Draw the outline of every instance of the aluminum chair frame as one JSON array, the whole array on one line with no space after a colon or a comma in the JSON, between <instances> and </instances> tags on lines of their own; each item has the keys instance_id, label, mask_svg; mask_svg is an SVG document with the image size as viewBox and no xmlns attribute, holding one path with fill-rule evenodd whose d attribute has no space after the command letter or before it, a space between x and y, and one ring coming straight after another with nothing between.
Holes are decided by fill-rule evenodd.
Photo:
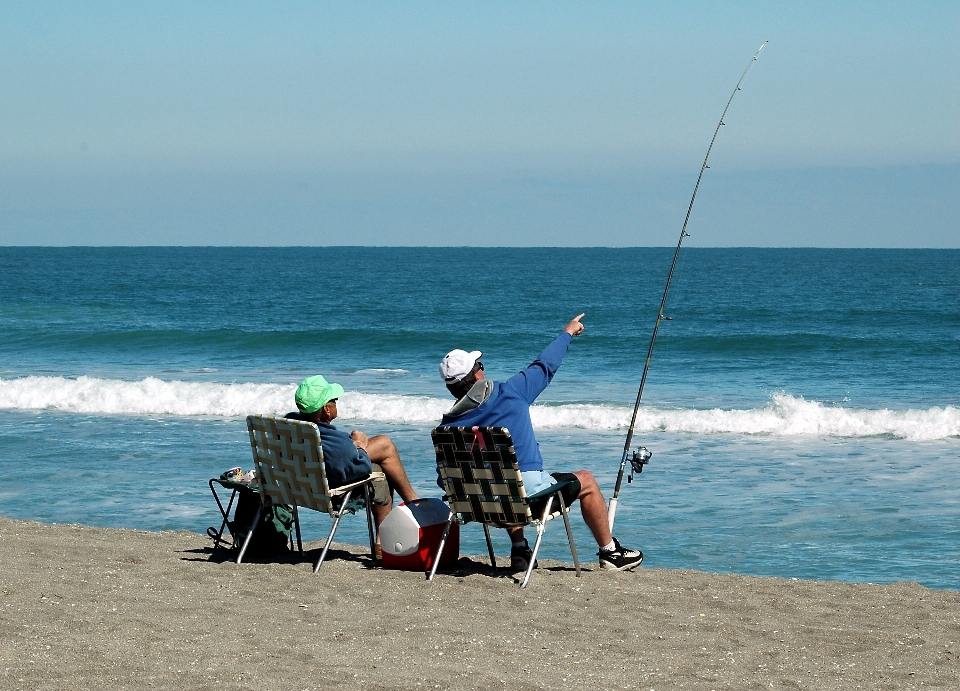
<instances>
[{"instance_id":1,"label":"aluminum chair frame","mask_svg":"<svg viewBox=\"0 0 960 691\"><path fill-rule=\"evenodd\" d=\"M314 423L273 416L249 415L246 420L258 479L261 502L236 563L241 562L263 509L272 502L291 506L294 515L298 549L303 553L298 508L306 508L331 515L332 526L320 556L314 567L315 574L323 564L342 517L351 510L348 505L356 490L361 490L365 499L368 532L371 556L375 556L375 539L372 513L373 481L384 477L383 473L372 473L363 479L334 488L330 487L327 479L319 429Z\"/></svg>"},{"instance_id":2,"label":"aluminum chair frame","mask_svg":"<svg viewBox=\"0 0 960 691\"><path fill-rule=\"evenodd\" d=\"M230 511L234 508L235 501L239 506L241 493L247 491L260 495L258 485L231 481L218 478L210 478L208 484L220 512L222 519L219 529L213 526L207 528L207 534L214 542L214 551L221 549L236 549L240 546L230 527ZM220 485L222 491L229 491L230 495L226 508L223 504L215 485ZM290 550L294 549L294 536L290 535ZM230 538L229 543L224 536L224 532L229 532ZM295 524L299 531L299 525L295 518Z\"/></svg>"},{"instance_id":3,"label":"aluminum chair frame","mask_svg":"<svg viewBox=\"0 0 960 691\"><path fill-rule=\"evenodd\" d=\"M432 437L439 471L450 507L450 512L427 580L432 582L453 521L462 524L473 521L482 523L492 567L496 568L496 560L488 525L505 528L536 525L537 535L529 565L519 587L527 588L541 544L547 522L559 516L563 517L577 578L582 574L569 520L569 509L561 492L574 481L561 481L534 495L526 495L509 429L493 427L466 427L442 426L433 430ZM536 517L531 510L531 503L546 498L545 508ZM554 499L558 500L559 510L554 511Z\"/></svg>"}]
</instances>

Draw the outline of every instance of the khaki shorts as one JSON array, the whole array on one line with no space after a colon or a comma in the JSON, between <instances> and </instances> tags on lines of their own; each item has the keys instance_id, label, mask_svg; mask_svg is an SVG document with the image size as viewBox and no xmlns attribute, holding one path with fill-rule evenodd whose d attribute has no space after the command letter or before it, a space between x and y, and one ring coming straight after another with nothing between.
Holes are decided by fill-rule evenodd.
<instances>
[{"instance_id":1,"label":"khaki shorts","mask_svg":"<svg viewBox=\"0 0 960 691\"><path fill-rule=\"evenodd\" d=\"M385 477L374 479L372 484L373 490L373 503L380 506L390 505L392 501L392 493ZM373 473L383 473L382 469L380 465L376 463L371 463Z\"/></svg>"}]
</instances>

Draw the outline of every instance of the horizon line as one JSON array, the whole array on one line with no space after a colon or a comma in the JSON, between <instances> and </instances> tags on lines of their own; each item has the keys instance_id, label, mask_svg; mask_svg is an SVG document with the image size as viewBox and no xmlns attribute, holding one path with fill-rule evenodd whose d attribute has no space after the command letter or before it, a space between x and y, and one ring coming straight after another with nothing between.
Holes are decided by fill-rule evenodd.
<instances>
[{"instance_id":1,"label":"horizon line","mask_svg":"<svg viewBox=\"0 0 960 691\"><path fill-rule=\"evenodd\" d=\"M314 245L133 245L11 245L0 245L0 249L369 249L505 249L524 250L547 249L581 250L602 249L616 250L643 249L674 249L675 245L491 245ZM780 246L776 245L708 245L706 246L685 246L683 250L742 249L819 250L933 250L958 251L960 247L902 246L841 246L797 245Z\"/></svg>"}]
</instances>

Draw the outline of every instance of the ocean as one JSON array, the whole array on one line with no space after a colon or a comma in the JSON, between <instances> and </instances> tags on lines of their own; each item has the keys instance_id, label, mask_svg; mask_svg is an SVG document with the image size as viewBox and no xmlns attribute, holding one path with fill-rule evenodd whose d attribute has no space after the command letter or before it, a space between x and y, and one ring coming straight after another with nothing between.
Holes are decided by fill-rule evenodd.
<instances>
[{"instance_id":1,"label":"ocean","mask_svg":"<svg viewBox=\"0 0 960 691\"><path fill-rule=\"evenodd\" d=\"M415 487L423 496L439 496L429 432L452 402L438 375L439 359L451 348L481 349L487 376L503 380L528 365L574 315L585 311L586 333L574 341L561 369L531 412L548 470L590 469L610 494L673 248L3 248L0 254L0 513L16 518L151 530L182 529L200 532L220 522L206 480L233 466L252 467L244 415L290 411L297 382L317 372L343 384L339 425L394 437ZM882 583L909 580L937 588L960 589L960 250L769 249L683 248L643 398L635 441L654 452L650 466L621 492L615 535L626 545L643 549L647 566L800 578ZM543 556L569 560L563 528L549 527ZM482 530L470 525L462 532L463 553L483 554ZM364 543L365 521L345 520L337 539ZM581 520L573 519L581 557L593 559L594 543ZM304 519L305 537L319 540L329 530L326 516ZM509 543L501 533L497 550L505 554Z\"/></svg>"}]
</instances>

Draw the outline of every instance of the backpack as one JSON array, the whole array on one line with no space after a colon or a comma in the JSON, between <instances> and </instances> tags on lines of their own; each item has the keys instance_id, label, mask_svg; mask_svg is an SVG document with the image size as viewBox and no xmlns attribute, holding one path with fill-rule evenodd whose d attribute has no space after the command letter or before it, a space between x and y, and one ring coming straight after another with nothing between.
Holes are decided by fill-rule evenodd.
<instances>
[{"instance_id":1,"label":"backpack","mask_svg":"<svg viewBox=\"0 0 960 691\"><path fill-rule=\"evenodd\" d=\"M247 550L248 555L267 556L287 552L294 519L292 509L279 503L264 507ZM246 540L248 529L258 508L261 504L259 493L254 491L239 491L233 520L228 522L230 532L234 539L234 546L239 549Z\"/></svg>"}]
</instances>

